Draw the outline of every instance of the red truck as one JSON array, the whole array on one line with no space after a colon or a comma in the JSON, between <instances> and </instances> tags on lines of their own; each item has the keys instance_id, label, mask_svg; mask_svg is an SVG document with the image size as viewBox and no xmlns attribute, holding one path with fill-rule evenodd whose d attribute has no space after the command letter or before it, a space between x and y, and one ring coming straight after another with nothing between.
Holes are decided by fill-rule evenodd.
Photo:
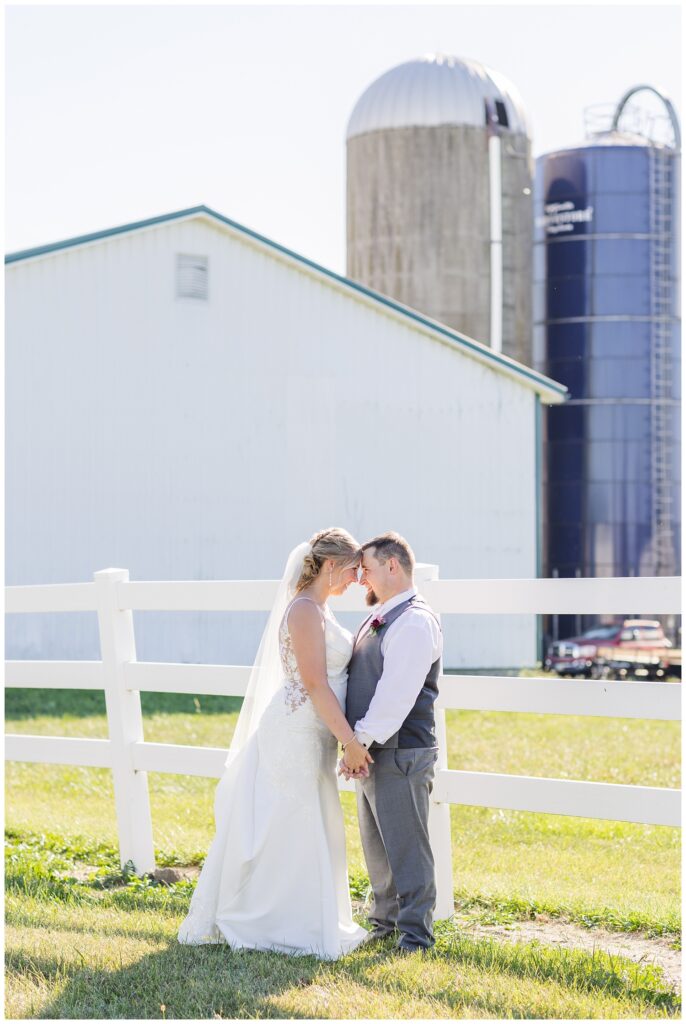
<instances>
[{"instance_id":1,"label":"red truck","mask_svg":"<svg viewBox=\"0 0 686 1024\"><path fill-rule=\"evenodd\" d=\"M579 636L553 642L548 648L543 668L554 671L560 676L575 676L590 678L597 676L610 660L643 663L651 668L655 677L662 677L670 664L666 651L673 646L665 636L660 621L645 619L626 619L621 623L596 627Z\"/></svg>"}]
</instances>

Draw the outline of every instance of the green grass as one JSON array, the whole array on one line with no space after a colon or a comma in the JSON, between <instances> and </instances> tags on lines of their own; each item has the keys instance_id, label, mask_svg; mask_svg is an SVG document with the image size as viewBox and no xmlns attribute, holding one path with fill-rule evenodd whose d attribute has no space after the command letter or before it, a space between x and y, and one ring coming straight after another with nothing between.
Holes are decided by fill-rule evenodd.
<instances>
[{"instance_id":1,"label":"green grass","mask_svg":"<svg viewBox=\"0 0 686 1024\"><path fill-rule=\"evenodd\" d=\"M438 923L436 949L426 957L398 958L390 941L380 946L360 949L331 965L309 957L289 958L274 954L230 950L224 946L191 948L178 945L175 938L192 890L187 882L166 886L120 871L116 847L103 844L71 846L58 836L11 833L7 841L6 873L7 957L6 1014L12 1018L294 1018L571 1018L626 1019L679 1016L680 1001L657 969L603 953L549 948L536 943L504 943L462 936L452 923ZM80 881L78 866L93 865L89 878Z\"/></svg>"},{"instance_id":2,"label":"green grass","mask_svg":"<svg viewBox=\"0 0 686 1024\"><path fill-rule=\"evenodd\" d=\"M8 923L8 1016L87 1017L232 1017L623 1017L674 1016L679 1009L657 970L600 955L463 938L450 923L441 925L437 952L419 965L397 959L390 949L359 950L335 964L212 948L190 949L176 945L174 936L190 900L191 883L165 887L121 874L116 853L116 825L110 772L102 769L9 763L6 772ZM458 908L481 922L502 922L544 914L593 925L679 937L679 834L677 829L475 808L452 807L454 875ZM673 787L679 786L679 728L673 723L473 712L448 712L449 766L454 768ZM201 864L212 836L214 780L150 773L149 780L155 842L159 864ZM7 696L8 732L98 737L107 736L102 693L10 689ZM146 740L226 747L235 724L238 703L233 699L143 694ZM352 793L343 795L353 896L364 897L367 886ZM85 883L68 880L76 865L92 865L92 877Z\"/></svg>"}]
</instances>

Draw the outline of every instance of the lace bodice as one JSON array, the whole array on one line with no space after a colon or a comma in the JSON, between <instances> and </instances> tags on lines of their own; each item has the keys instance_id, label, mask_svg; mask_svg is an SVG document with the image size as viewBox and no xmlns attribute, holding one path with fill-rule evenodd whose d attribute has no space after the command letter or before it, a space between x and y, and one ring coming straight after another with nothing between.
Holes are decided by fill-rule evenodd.
<instances>
[{"instance_id":1,"label":"lace bodice","mask_svg":"<svg viewBox=\"0 0 686 1024\"><path fill-rule=\"evenodd\" d=\"M327 675L330 684L343 707L345 699L345 688L347 681L347 667L352 654L353 644L353 635L340 625L328 609L323 610L313 602L320 611L324 620ZM295 601L292 601L286 611L279 630L279 647L284 677L285 702L287 710L294 711L311 701L300 677L288 625L288 614ZM294 600L312 600L307 597Z\"/></svg>"}]
</instances>

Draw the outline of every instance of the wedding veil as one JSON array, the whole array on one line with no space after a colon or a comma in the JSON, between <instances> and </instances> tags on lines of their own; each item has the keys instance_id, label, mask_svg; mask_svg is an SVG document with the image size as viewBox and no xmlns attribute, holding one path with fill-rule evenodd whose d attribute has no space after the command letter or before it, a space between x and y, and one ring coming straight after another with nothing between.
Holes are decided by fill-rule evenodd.
<instances>
[{"instance_id":1,"label":"wedding veil","mask_svg":"<svg viewBox=\"0 0 686 1024\"><path fill-rule=\"evenodd\" d=\"M243 703L225 764L231 764L240 750L242 750L255 731L264 711L281 685L283 675L279 647L279 627L289 602L295 594L295 588L303 569L304 558L313 550L308 542L302 542L290 552L264 632L251 671Z\"/></svg>"}]
</instances>

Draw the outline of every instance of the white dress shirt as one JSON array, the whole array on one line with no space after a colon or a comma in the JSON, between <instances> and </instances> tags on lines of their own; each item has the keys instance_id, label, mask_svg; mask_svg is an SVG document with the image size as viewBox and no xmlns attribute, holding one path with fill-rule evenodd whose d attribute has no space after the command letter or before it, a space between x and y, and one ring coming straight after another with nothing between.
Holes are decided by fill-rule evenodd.
<instances>
[{"instance_id":1,"label":"white dress shirt","mask_svg":"<svg viewBox=\"0 0 686 1024\"><path fill-rule=\"evenodd\" d=\"M443 644L441 630L433 615L425 610L411 606L384 630L381 640L381 651L383 658L383 671L370 705L364 717L355 723L354 730L358 739L368 747L373 741L383 743L397 732L413 707L425 681L431 666L442 654ZM359 634L358 641L366 635L374 618L382 618L385 614L418 593L414 586L376 607Z\"/></svg>"}]
</instances>

